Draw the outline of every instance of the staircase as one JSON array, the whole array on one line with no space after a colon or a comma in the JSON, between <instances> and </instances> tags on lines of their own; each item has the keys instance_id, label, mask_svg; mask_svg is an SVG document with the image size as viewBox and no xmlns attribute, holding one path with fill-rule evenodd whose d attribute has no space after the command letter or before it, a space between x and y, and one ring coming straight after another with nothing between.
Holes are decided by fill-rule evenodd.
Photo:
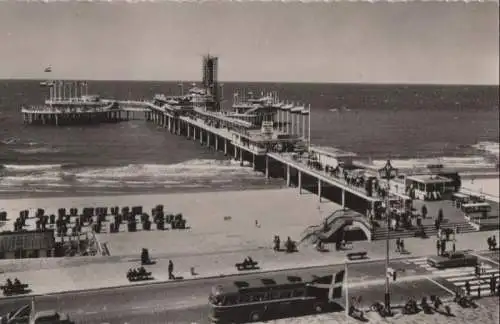
<instances>
[{"instance_id":1,"label":"staircase","mask_svg":"<svg viewBox=\"0 0 500 324\"><path fill-rule=\"evenodd\" d=\"M363 216L351 210L343 209L345 210L338 210L327 217L321 225L314 225L310 226L303 231L301 235L301 238L298 243L315 244L318 240L327 241L331 240L332 236L342 228L355 222L365 226L365 232L368 237L372 228Z\"/></svg>"},{"instance_id":2,"label":"staircase","mask_svg":"<svg viewBox=\"0 0 500 324\"><path fill-rule=\"evenodd\" d=\"M475 232L477 231L472 225L465 221L464 222L448 223L440 225L442 229L448 228L453 229L456 225L459 233L466 233ZM415 233L418 229L416 226L412 229L406 229L395 231L390 231L390 239L403 238L401 239L415 237ZM374 228L372 234L372 240L386 240L388 228L384 226L385 227ZM437 237L437 231L432 223L427 225L423 225L424 230L428 237Z\"/></svg>"}]
</instances>

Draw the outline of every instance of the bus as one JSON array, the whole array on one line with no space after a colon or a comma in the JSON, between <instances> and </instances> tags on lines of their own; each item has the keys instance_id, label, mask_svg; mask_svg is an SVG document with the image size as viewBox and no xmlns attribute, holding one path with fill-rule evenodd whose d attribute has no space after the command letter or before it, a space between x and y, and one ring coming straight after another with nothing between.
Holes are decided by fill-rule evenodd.
<instances>
[{"instance_id":1,"label":"bus","mask_svg":"<svg viewBox=\"0 0 500 324\"><path fill-rule=\"evenodd\" d=\"M296 276L283 276L268 278L253 279L245 281L237 281L224 285L219 285L212 287L212 291L209 297L209 320L213 323L227 323L256 322L277 316L285 317L289 315L291 316L297 312L312 312L321 313L333 302L342 299L342 288L345 271L343 270L331 275L321 277L311 276L300 277Z\"/></svg>"},{"instance_id":2,"label":"bus","mask_svg":"<svg viewBox=\"0 0 500 324\"><path fill-rule=\"evenodd\" d=\"M470 217L477 218L479 213L482 218L487 218L487 214L492 211L491 205L485 202L480 202L478 203L472 203L464 204L461 206L462 212L466 215L464 216Z\"/></svg>"}]
</instances>

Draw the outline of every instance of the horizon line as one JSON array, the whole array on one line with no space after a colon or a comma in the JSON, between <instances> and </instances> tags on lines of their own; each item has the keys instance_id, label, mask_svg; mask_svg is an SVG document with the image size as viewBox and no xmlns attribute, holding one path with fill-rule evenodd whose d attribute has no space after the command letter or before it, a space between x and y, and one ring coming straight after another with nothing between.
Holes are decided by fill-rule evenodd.
<instances>
[{"instance_id":1,"label":"horizon line","mask_svg":"<svg viewBox=\"0 0 500 324\"><path fill-rule=\"evenodd\" d=\"M248 81L223 80L219 80L218 83L256 83L279 84L323 84L346 85L386 85L409 86L459 86L468 87L472 86L485 87L499 87L500 83L474 83L470 84L462 83L440 83L404 82L400 83L394 82L356 82L326 81L322 82L318 81ZM201 83L201 80L157 80L153 79L149 80L145 79L89 79L81 78L83 79L63 78L26 78L21 77L17 78L0 78L0 81L48 81L52 80L69 81L109 82L157 82L172 83L176 82L191 83Z\"/></svg>"}]
</instances>

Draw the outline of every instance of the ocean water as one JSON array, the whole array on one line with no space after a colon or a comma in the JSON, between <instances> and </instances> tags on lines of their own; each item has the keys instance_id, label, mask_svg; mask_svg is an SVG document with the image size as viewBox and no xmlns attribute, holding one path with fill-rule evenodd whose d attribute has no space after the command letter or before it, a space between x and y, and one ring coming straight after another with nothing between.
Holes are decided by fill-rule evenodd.
<instances>
[{"instance_id":1,"label":"ocean water","mask_svg":"<svg viewBox=\"0 0 500 324\"><path fill-rule=\"evenodd\" d=\"M0 197L131 193L201 190L240 189L283 185L279 180L266 181L262 175L227 159L223 154L208 150L197 143L169 133L141 120L87 127L36 127L23 125L19 109L22 104L40 104L48 94L35 80L0 80ZM303 102L312 106L312 144L332 146L357 153L360 159L381 163L389 157L400 167L433 162L480 168L497 165L499 150L499 96L498 87L478 86L432 86L321 84L261 84L225 83L224 90L227 98L231 99L234 89L244 89L256 92L278 90L282 99ZM128 99L150 99L155 93L175 94L180 92L176 82L160 82L91 81L88 90L105 98ZM223 104L227 109L231 104L229 100Z\"/></svg>"}]
</instances>

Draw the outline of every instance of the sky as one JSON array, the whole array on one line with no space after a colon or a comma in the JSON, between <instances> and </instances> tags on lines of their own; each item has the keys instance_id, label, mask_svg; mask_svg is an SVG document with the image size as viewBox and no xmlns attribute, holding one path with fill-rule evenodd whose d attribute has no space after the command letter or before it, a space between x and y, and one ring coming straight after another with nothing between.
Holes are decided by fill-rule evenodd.
<instances>
[{"instance_id":1,"label":"sky","mask_svg":"<svg viewBox=\"0 0 500 324\"><path fill-rule=\"evenodd\" d=\"M23 78L37 79L47 77L44 68L49 65L53 67L52 77L66 79L107 80L199 80L201 76L201 59L203 54L210 53L219 57L219 80L227 81L309 82L435 84L499 84L499 40L498 3L432 2L366 3L356 2L310 3L221 2L217 1L200 3L176 2L142 3L109 2L105 3L73 2L31 3L8 1L0 2L0 79Z\"/></svg>"}]
</instances>

